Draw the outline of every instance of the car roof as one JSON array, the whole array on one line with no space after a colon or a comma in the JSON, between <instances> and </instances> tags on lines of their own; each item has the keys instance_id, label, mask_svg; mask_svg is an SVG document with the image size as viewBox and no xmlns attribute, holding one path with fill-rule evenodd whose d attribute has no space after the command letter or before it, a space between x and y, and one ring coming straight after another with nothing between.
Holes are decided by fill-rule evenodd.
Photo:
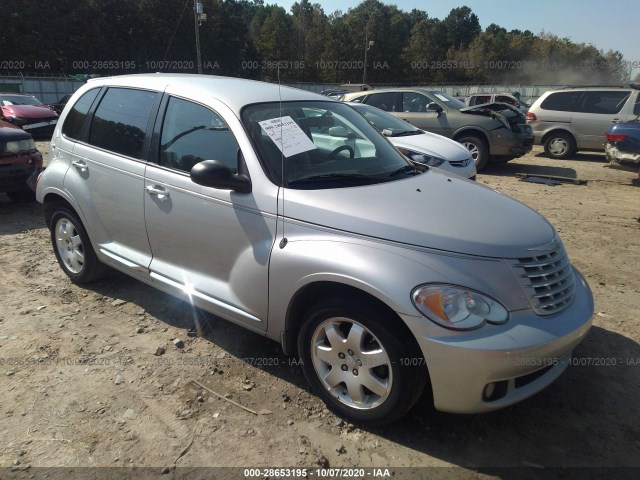
<instances>
[{"instance_id":1,"label":"car roof","mask_svg":"<svg viewBox=\"0 0 640 480\"><path fill-rule=\"evenodd\" d=\"M153 74L139 74L90 79L87 84L93 86L103 85L142 88L146 88L194 98L214 98L224 103L239 115L242 108L249 104L279 101L313 100L324 101L335 101L325 96L299 89L283 86L276 84L237 78L209 75L187 74L172 74L157 73Z\"/></svg>"},{"instance_id":2,"label":"car roof","mask_svg":"<svg viewBox=\"0 0 640 480\"><path fill-rule=\"evenodd\" d=\"M633 87L629 86L618 85L604 86L585 86L579 87L581 86L571 87L565 87L554 90L550 90L549 92L554 92L577 91L586 91L584 90L593 91L609 91L613 89L616 90L626 90L631 91Z\"/></svg>"}]
</instances>

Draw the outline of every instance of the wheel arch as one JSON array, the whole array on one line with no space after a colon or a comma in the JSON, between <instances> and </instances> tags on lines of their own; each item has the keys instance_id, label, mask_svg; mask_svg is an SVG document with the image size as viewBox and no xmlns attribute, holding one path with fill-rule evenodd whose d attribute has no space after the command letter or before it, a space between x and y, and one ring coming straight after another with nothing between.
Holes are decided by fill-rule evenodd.
<instances>
[{"instance_id":1,"label":"wheel arch","mask_svg":"<svg viewBox=\"0 0 640 480\"><path fill-rule=\"evenodd\" d=\"M406 324L389 305L370 293L352 285L328 280L318 280L307 284L298 289L290 301L286 313L285 328L281 335L282 347L285 353L293 356L297 355L297 338L305 316L314 305L323 299L330 298L346 297L351 299L363 301L373 305L376 310L385 312L389 317L394 319L395 324L403 336L414 341L417 351L421 351L409 328Z\"/></svg>"},{"instance_id":2,"label":"wheel arch","mask_svg":"<svg viewBox=\"0 0 640 480\"><path fill-rule=\"evenodd\" d=\"M541 144L544 145L550 136L559 132L565 133L570 136L573 142L576 149L578 144L577 139L575 135L569 128L556 127L544 133L541 139Z\"/></svg>"},{"instance_id":3,"label":"wheel arch","mask_svg":"<svg viewBox=\"0 0 640 480\"><path fill-rule=\"evenodd\" d=\"M464 128L455 132L455 133L452 137L453 140L457 141L461 138L468 136L476 136L484 140L490 152L491 145L488 134L484 131L480 129L474 128Z\"/></svg>"},{"instance_id":4,"label":"wheel arch","mask_svg":"<svg viewBox=\"0 0 640 480\"><path fill-rule=\"evenodd\" d=\"M45 194L42 201L43 205L45 220L47 227L50 227L51 218L54 212L56 207L63 206L68 208L79 217L83 224L85 223L82 215L71 203L68 199L61 195L54 192L50 192Z\"/></svg>"}]
</instances>

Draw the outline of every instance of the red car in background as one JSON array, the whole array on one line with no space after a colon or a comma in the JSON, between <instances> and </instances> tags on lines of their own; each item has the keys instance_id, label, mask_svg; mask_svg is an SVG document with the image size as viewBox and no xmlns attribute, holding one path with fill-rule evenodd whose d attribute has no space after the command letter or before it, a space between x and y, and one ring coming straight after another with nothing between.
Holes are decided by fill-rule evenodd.
<instances>
[{"instance_id":1,"label":"red car in background","mask_svg":"<svg viewBox=\"0 0 640 480\"><path fill-rule=\"evenodd\" d=\"M49 106L44 104L33 95L13 93L0 93L0 118L5 120L21 128L35 136L51 136L58 120L58 114Z\"/></svg>"}]
</instances>

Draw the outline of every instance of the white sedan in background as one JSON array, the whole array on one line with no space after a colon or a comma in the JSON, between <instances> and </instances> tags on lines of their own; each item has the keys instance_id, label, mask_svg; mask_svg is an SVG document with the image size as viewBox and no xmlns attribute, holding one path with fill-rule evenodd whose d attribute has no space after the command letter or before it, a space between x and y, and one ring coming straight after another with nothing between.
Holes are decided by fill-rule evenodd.
<instances>
[{"instance_id":1,"label":"white sedan in background","mask_svg":"<svg viewBox=\"0 0 640 480\"><path fill-rule=\"evenodd\" d=\"M440 135L424 131L377 108L365 104L350 102L346 103L368 120L399 149L401 153L416 163L426 164L431 167L436 167L466 178L475 180L477 171L468 149L459 143Z\"/></svg>"}]
</instances>

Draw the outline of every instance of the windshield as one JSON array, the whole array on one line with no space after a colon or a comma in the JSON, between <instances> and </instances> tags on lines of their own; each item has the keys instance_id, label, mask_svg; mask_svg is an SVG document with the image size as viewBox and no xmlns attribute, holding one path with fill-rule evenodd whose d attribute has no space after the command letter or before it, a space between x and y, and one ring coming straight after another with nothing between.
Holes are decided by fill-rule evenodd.
<instances>
[{"instance_id":1,"label":"windshield","mask_svg":"<svg viewBox=\"0 0 640 480\"><path fill-rule=\"evenodd\" d=\"M372 123L379 131L387 129L391 130L395 133L406 132L412 132L421 133L421 131L414 126L391 115L377 108L362 104L350 104L350 106Z\"/></svg>"},{"instance_id":2,"label":"windshield","mask_svg":"<svg viewBox=\"0 0 640 480\"><path fill-rule=\"evenodd\" d=\"M335 188L385 182L394 180L419 173L372 125L350 107L343 103L315 101L279 102L249 105L242 112L242 120L258 152L266 172L274 183L291 188L310 189Z\"/></svg>"},{"instance_id":3,"label":"windshield","mask_svg":"<svg viewBox=\"0 0 640 480\"><path fill-rule=\"evenodd\" d=\"M0 98L0 102L3 106L16 105L44 105L36 97L32 96L10 95L2 95Z\"/></svg>"},{"instance_id":4,"label":"windshield","mask_svg":"<svg viewBox=\"0 0 640 480\"><path fill-rule=\"evenodd\" d=\"M430 95L448 107L453 108L460 110L460 109L468 107L468 105L453 97L443 92L430 92Z\"/></svg>"}]
</instances>

